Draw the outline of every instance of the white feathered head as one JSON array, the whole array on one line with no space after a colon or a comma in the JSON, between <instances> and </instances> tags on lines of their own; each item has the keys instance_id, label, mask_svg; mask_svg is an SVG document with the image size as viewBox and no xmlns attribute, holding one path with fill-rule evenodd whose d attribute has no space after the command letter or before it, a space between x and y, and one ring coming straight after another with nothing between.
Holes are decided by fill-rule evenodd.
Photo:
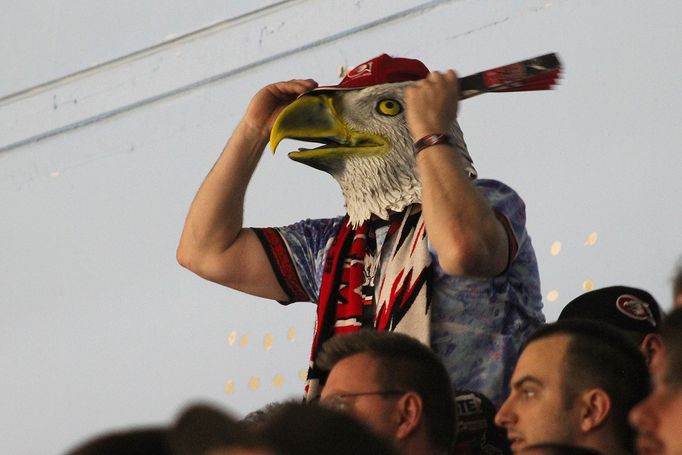
<instances>
[{"instance_id":1,"label":"white feathered head","mask_svg":"<svg viewBox=\"0 0 682 455\"><path fill-rule=\"evenodd\" d=\"M383 54L350 70L340 85L320 87L301 96L282 111L272 129L270 142L272 150L285 138L325 144L313 149L301 149L289 153L290 158L331 174L340 185L351 224L358 226L373 215L387 220L391 212L400 212L409 205L421 202L421 185L418 174L413 145L404 116L404 88L427 75L430 71L418 60L391 57ZM476 174L459 126L456 121L448 132L455 138L456 146L470 173Z\"/></svg>"}]
</instances>

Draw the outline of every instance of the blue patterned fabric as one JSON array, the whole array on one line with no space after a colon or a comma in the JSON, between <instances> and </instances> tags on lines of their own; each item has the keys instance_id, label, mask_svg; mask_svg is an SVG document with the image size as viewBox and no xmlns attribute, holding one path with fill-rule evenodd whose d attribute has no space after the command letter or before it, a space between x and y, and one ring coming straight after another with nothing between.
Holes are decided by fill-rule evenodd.
<instances>
[{"instance_id":1,"label":"blue patterned fabric","mask_svg":"<svg viewBox=\"0 0 682 455\"><path fill-rule=\"evenodd\" d=\"M499 181L477 179L474 183L496 211L507 219L518 248L507 270L495 278L476 278L446 275L440 268L436 254L432 251L434 262L431 309L431 347L443 360L456 388L480 391L499 406L508 393L508 382L514 367L521 344L544 320L537 262L530 238L525 228L525 204L515 191ZM329 219L305 220L286 227L276 228L286 244L301 283L311 302L317 302L326 252L339 227L342 217ZM391 248L390 244L383 244L382 231L377 229L377 242L379 249Z\"/></svg>"}]
</instances>

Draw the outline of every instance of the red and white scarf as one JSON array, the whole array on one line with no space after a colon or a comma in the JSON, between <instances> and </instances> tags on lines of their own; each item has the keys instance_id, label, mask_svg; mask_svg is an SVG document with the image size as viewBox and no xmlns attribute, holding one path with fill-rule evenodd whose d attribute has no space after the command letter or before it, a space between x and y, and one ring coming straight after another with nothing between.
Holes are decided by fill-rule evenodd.
<instances>
[{"instance_id":1,"label":"red and white scarf","mask_svg":"<svg viewBox=\"0 0 682 455\"><path fill-rule=\"evenodd\" d=\"M329 338L365 329L398 331L410 335L429 345L431 270L431 259L420 205L412 205L402 212L391 216L383 246L377 255L374 227L370 220L354 229L346 216L326 255L317 308L317 319L311 354L311 360L306 387L306 396L309 401L319 396L321 374L314 361L320 346ZM374 283L375 272L380 275L380 283Z\"/></svg>"}]
</instances>

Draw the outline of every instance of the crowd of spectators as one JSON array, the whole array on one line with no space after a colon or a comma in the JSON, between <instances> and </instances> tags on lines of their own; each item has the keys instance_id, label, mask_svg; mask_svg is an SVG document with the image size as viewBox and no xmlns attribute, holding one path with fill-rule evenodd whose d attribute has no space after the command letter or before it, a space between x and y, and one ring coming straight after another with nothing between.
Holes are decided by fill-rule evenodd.
<instances>
[{"instance_id":1,"label":"crowd of spectators","mask_svg":"<svg viewBox=\"0 0 682 455\"><path fill-rule=\"evenodd\" d=\"M430 348L410 336L391 332L361 331L329 339L320 350L318 362L327 377L320 398L311 404L297 400L271 404L238 419L213 406L198 404L185 409L173 424L108 433L87 441L70 451L68 455L225 455L366 454L408 455L419 454L481 454L670 455L682 453L682 307L665 316L655 299L642 289L614 286L587 292L567 304L556 322L543 325L524 342L510 382L510 393L499 409L480 392L452 388L447 370Z\"/></svg>"},{"instance_id":2,"label":"crowd of spectators","mask_svg":"<svg viewBox=\"0 0 682 455\"><path fill-rule=\"evenodd\" d=\"M172 425L108 433L91 439L70 451L68 455L171 455L416 454L482 454L671 455L682 451L682 307L665 316L652 296L639 288L616 286L590 291L569 302L556 322L543 325L525 342L511 379L509 395L498 410L481 392L453 389L446 368L429 347L407 335L390 332L362 331L329 339L319 352L319 364L327 376L320 398L311 404L298 400L273 403L238 420L212 405L196 404L183 411Z\"/></svg>"}]
</instances>

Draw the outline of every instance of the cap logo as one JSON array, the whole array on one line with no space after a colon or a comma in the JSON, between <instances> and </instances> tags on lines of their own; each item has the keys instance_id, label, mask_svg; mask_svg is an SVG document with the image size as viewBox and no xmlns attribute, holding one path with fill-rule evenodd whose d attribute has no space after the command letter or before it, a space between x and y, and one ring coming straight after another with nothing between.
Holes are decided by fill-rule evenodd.
<instances>
[{"instance_id":1,"label":"cap logo","mask_svg":"<svg viewBox=\"0 0 682 455\"><path fill-rule=\"evenodd\" d=\"M618 297L616 301L616 306L620 312L631 319L640 320L646 320L655 327L656 323L648 303L644 302L635 296L625 294Z\"/></svg>"},{"instance_id":2,"label":"cap logo","mask_svg":"<svg viewBox=\"0 0 682 455\"><path fill-rule=\"evenodd\" d=\"M372 71L372 63L371 61L359 65L350 70L346 76L346 78L351 79L371 75Z\"/></svg>"}]
</instances>

